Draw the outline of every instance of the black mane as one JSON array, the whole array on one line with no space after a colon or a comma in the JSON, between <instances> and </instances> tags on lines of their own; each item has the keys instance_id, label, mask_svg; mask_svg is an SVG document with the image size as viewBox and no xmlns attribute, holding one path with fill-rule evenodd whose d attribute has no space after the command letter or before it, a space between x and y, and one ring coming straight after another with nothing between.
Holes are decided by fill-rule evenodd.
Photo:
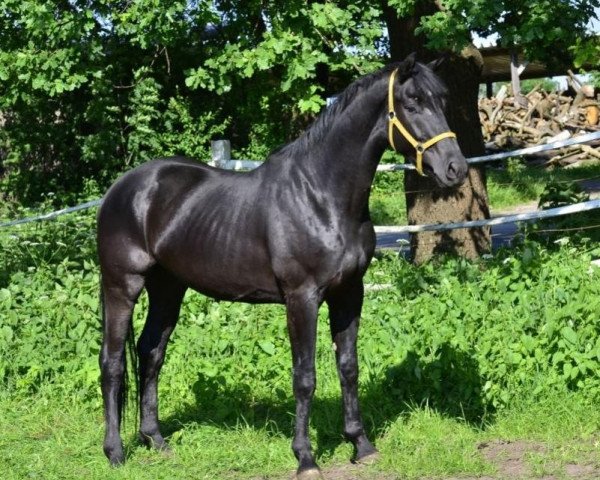
<instances>
[{"instance_id":1,"label":"black mane","mask_svg":"<svg viewBox=\"0 0 600 480\"><path fill-rule=\"evenodd\" d=\"M343 113L345 109L349 106L360 91L368 89L382 77L391 73L400 63L392 63L373 73L364 76L357 79L336 97L334 102L320 114L317 118L297 140L301 140L304 137L308 137L307 140L312 141L319 141L329 130L333 124L334 118Z\"/></svg>"},{"instance_id":2,"label":"black mane","mask_svg":"<svg viewBox=\"0 0 600 480\"><path fill-rule=\"evenodd\" d=\"M296 139L287 144L281 145L271 152L268 158L275 158L283 155L288 156L300 154L322 140L332 127L335 118L343 113L352 102L360 91L368 89L383 77L389 75L395 69L402 66L403 62L394 62L383 67L377 71L357 79L338 95L333 103L320 113L311 125ZM411 75L414 87L423 95L428 91L433 92L435 97L444 98L447 91L446 87L430 68L422 64L416 63Z\"/></svg>"}]
</instances>

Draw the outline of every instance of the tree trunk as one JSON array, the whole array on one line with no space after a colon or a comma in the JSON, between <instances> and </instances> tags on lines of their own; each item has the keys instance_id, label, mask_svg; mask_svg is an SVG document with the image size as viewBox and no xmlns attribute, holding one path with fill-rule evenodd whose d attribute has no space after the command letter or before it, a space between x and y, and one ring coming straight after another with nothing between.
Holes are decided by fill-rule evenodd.
<instances>
[{"instance_id":1,"label":"tree trunk","mask_svg":"<svg viewBox=\"0 0 600 480\"><path fill-rule=\"evenodd\" d=\"M409 225L432 223L446 223L489 218L489 210L484 167L471 167L466 182L457 189L440 189L435 182L412 171L406 171L404 180ZM447 85L449 92L447 113L449 126L457 135L459 146L466 157L484 154L484 145L477 105L480 75L483 65L482 57L474 45L464 49L460 55L452 54L437 72ZM443 232L426 232L411 234L411 255L415 263L422 263L437 253L452 253L472 259L490 250L491 243L489 227L473 229L460 229ZM385 6L386 22L389 30L391 55L394 60L401 60L414 50L418 53L421 61L428 61L436 56L424 48L424 38L414 35L420 16L430 14L437 10L435 3L419 2L413 17L398 19L394 10Z\"/></svg>"}]
</instances>

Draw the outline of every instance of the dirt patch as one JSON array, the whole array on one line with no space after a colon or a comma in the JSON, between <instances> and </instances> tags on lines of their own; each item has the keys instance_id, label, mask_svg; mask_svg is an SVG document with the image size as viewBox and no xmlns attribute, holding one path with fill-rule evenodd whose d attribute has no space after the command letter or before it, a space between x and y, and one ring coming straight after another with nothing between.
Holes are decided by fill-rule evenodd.
<instances>
[{"instance_id":1,"label":"dirt patch","mask_svg":"<svg viewBox=\"0 0 600 480\"><path fill-rule=\"evenodd\" d=\"M478 448L486 460L496 466L498 470L498 475L502 478L523 478L531 474L531 469L527 462L526 458L533 453L545 453L547 450L545 446L541 444L527 441L500 441L486 442L479 445ZM554 477L541 477L549 480Z\"/></svg>"},{"instance_id":2,"label":"dirt patch","mask_svg":"<svg viewBox=\"0 0 600 480\"><path fill-rule=\"evenodd\" d=\"M493 478L504 479L524 479L535 478L541 480L554 480L560 478L583 480L595 480L600 478L600 466L587 463L568 464L563 467L552 468L551 464L545 464L552 470L556 469L562 473L558 475L537 475L532 470L531 464L528 460L533 455L544 456L549 453L549 447L541 443L529 441L511 441L498 440L494 441L481 443L478 447L483 457L497 468L498 474Z\"/></svg>"},{"instance_id":3,"label":"dirt patch","mask_svg":"<svg viewBox=\"0 0 600 480\"><path fill-rule=\"evenodd\" d=\"M600 470L592 465L569 464L565 466L565 471L568 478L587 479L596 479L600 478Z\"/></svg>"},{"instance_id":4,"label":"dirt patch","mask_svg":"<svg viewBox=\"0 0 600 480\"><path fill-rule=\"evenodd\" d=\"M557 462L554 466L551 460L546 459L551 456L550 446L539 442L520 440L513 441L499 440L480 443L477 448L484 459L496 468L497 473L491 476L466 477L468 476L436 477L435 480L558 480L566 479L573 480L600 480L600 464L587 458L580 463L571 463L560 467ZM324 479L329 480L394 480L403 477L396 475L375 472L360 465L347 464L323 470ZM544 459L544 470L557 473L548 474L536 473L532 468L535 463L535 456ZM427 477L420 480L432 480Z\"/></svg>"}]
</instances>

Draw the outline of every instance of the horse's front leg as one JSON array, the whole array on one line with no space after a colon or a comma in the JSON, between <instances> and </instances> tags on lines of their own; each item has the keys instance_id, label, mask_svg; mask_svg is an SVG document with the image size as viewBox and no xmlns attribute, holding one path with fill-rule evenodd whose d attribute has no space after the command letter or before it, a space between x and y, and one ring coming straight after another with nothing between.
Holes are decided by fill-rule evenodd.
<instances>
[{"instance_id":1,"label":"horse's front leg","mask_svg":"<svg viewBox=\"0 0 600 480\"><path fill-rule=\"evenodd\" d=\"M297 474L297 479L305 480L321 478L320 471L314 459L308 434L310 408L316 385L315 350L317 323L317 315L320 301L316 296L313 289L307 289L303 291L286 294L287 324L291 344L293 367L293 389L296 401L296 417L295 434L292 444L292 449L299 463Z\"/></svg>"},{"instance_id":2,"label":"horse's front leg","mask_svg":"<svg viewBox=\"0 0 600 480\"><path fill-rule=\"evenodd\" d=\"M363 462L374 460L377 455L377 451L366 436L359 408L358 393L358 377L357 338L364 293L363 283L361 278L338 289L326 299L329 307L331 335L335 345L336 360L343 398L344 424L344 433L347 439L354 444L356 452L356 461Z\"/></svg>"}]
</instances>

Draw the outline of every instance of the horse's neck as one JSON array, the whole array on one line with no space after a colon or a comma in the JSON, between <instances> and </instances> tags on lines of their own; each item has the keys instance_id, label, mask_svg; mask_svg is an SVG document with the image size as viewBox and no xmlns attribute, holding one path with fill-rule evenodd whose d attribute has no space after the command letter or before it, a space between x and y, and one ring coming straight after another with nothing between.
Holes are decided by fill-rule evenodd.
<instances>
[{"instance_id":1,"label":"horse's neck","mask_svg":"<svg viewBox=\"0 0 600 480\"><path fill-rule=\"evenodd\" d=\"M317 174L317 178L323 189L327 189L338 205L347 214L363 218L367 205L371 186L377 166L387 144L375 130L380 121L384 100L381 85L373 85L368 91L361 93L361 97L354 100L338 115L333 120L333 124L321 141L314 145L314 152L310 154L306 160Z\"/></svg>"}]
</instances>

